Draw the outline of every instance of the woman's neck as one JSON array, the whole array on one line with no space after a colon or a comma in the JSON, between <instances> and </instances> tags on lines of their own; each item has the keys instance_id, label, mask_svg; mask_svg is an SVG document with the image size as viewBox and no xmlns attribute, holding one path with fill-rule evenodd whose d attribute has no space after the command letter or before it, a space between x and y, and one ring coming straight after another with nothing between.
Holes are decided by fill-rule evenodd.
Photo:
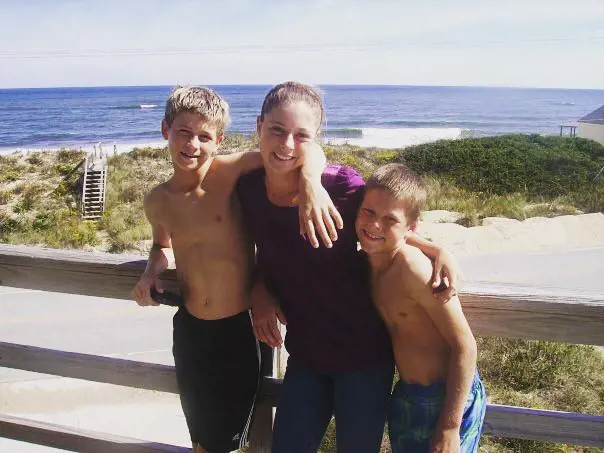
<instances>
[{"instance_id":1,"label":"woman's neck","mask_svg":"<svg viewBox=\"0 0 604 453\"><path fill-rule=\"evenodd\" d=\"M265 183L269 200L274 204L282 206L290 206L294 204L294 198L298 195L299 189L299 171L293 171L283 174L274 173L267 169L266 172Z\"/></svg>"}]
</instances>

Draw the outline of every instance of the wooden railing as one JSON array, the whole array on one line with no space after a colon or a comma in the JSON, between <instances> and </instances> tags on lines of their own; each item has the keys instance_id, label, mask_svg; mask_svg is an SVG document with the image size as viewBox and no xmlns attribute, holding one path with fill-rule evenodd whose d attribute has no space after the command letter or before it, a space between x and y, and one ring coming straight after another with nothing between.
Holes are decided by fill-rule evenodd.
<instances>
[{"instance_id":1,"label":"wooden railing","mask_svg":"<svg viewBox=\"0 0 604 453\"><path fill-rule=\"evenodd\" d=\"M474 284L461 294L464 311L475 334L480 335L543 340L582 344L604 345L604 295L586 292L566 293L557 290L506 285ZM146 263L137 256L132 256L50 250L32 247L0 245L0 285L93 296L127 299ZM174 367L0 342L0 366L48 374L173 393L177 393ZM506 406L492 404L488 406L484 429L484 435L540 440L589 446L604 446L604 416ZM72 451L98 452L189 451L185 448L52 425L8 416L0 414L0 436ZM276 403L281 383L272 376L273 352L266 346L263 350L263 378L251 430L249 451L254 453L270 451L272 419L272 409ZM162 276L166 289L175 289L175 276L172 270Z\"/></svg>"}]
</instances>

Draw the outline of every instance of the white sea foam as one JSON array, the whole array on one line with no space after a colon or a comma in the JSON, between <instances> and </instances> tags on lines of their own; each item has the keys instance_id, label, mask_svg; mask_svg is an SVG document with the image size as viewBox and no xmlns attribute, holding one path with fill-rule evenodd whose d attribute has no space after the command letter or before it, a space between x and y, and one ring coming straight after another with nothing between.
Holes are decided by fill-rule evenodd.
<instances>
[{"instance_id":1,"label":"white sea foam","mask_svg":"<svg viewBox=\"0 0 604 453\"><path fill-rule=\"evenodd\" d=\"M464 129L458 128L362 128L362 137L329 137L326 141L331 144L347 144L365 147L392 148L402 148L423 143L431 142L443 139L457 139L461 137Z\"/></svg>"},{"instance_id":2,"label":"white sea foam","mask_svg":"<svg viewBox=\"0 0 604 453\"><path fill-rule=\"evenodd\" d=\"M156 104L141 104L138 106L142 109L150 109L158 107L158 105Z\"/></svg>"},{"instance_id":3,"label":"white sea foam","mask_svg":"<svg viewBox=\"0 0 604 453\"><path fill-rule=\"evenodd\" d=\"M121 143L109 143L103 142L95 144L77 145L68 145L57 147L21 148L12 148L0 149L0 156L4 155L19 154L25 155L34 152L44 151L55 152L61 149L78 149L90 153L94 153L96 148L97 154L100 154L100 150L106 156L117 154L127 153L136 148L144 148L148 147L155 148L162 148L167 146L167 142L132 143L127 144Z\"/></svg>"}]
</instances>

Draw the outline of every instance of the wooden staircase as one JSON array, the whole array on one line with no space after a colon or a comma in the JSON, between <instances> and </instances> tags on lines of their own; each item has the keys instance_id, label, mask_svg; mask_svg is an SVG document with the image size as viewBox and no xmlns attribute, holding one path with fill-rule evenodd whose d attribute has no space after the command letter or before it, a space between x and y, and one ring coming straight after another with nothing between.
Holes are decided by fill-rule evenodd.
<instances>
[{"instance_id":1,"label":"wooden staircase","mask_svg":"<svg viewBox=\"0 0 604 453\"><path fill-rule=\"evenodd\" d=\"M86 158L84 165L84 172L82 188L81 207L82 219L89 220L98 220L102 215L104 211L105 193L107 177L107 160L103 158L97 158L89 154Z\"/></svg>"}]
</instances>

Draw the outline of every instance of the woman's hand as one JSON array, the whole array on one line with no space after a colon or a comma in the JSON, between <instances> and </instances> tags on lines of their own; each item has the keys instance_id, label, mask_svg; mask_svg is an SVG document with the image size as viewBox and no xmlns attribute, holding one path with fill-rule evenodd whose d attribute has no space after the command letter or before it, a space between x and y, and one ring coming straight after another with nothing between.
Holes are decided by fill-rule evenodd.
<instances>
[{"instance_id":1,"label":"woman's hand","mask_svg":"<svg viewBox=\"0 0 604 453\"><path fill-rule=\"evenodd\" d=\"M337 229L343 229L343 221L326 190L322 186L320 179L308 179L301 176L300 181L299 195L297 199L298 203L298 212L300 233L303 237L307 238L314 248L319 248L319 242L316 235L317 231L326 247L330 248L338 238Z\"/></svg>"},{"instance_id":2,"label":"woman's hand","mask_svg":"<svg viewBox=\"0 0 604 453\"><path fill-rule=\"evenodd\" d=\"M453 254L444 248L440 248L435 257L432 281L432 285L435 297L442 302L446 302L454 296L457 295L461 288L461 284L464 277L461 268Z\"/></svg>"},{"instance_id":3,"label":"woman's hand","mask_svg":"<svg viewBox=\"0 0 604 453\"><path fill-rule=\"evenodd\" d=\"M337 238L337 229L343 229L343 221L326 190L322 186L321 179L326 163L326 157L320 145L312 140L301 145L300 153L304 156L300 173L298 193L297 197L300 234L309 240L313 248L319 248L319 243L316 233L318 233L326 247L331 247Z\"/></svg>"}]
</instances>

